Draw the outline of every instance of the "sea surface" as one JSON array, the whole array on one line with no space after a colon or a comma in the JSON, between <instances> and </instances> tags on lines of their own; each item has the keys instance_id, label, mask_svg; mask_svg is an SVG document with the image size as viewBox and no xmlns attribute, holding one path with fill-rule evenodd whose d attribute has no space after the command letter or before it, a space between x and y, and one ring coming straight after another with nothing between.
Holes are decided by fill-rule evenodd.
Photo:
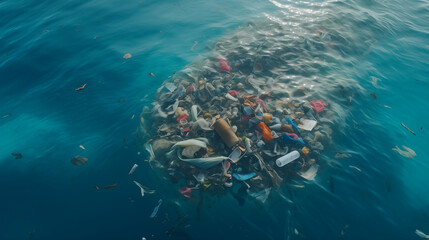
<instances>
[{"instance_id":1,"label":"sea surface","mask_svg":"<svg viewBox=\"0 0 429 240\"><path fill-rule=\"evenodd\" d=\"M214 1L82 0L1 0L0 8L0 239L104 239L304 239L421 239L415 233L416 228L429 235L429 94L429 1L394 0L384 1L358 0L353 1L221 0ZM229 193L222 197L184 198L177 191L178 187L152 170L147 161L148 155L134 135L139 123L143 106L151 106L158 88L175 72L200 59L222 43L234 48L253 43L276 44L279 49L288 49L298 65L292 66L291 83L303 84L311 78L320 97L331 103L338 118L338 123L332 134L333 143L324 149L315 181L307 181L297 176L270 197L265 204L260 204L245 196L246 202L242 207ZM404 157L391 149L404 144L416 152L414 159ZM79 168L69 161L77 155L87 156L88 162ZM133 179L156 191L143 197ZM163 199L156 219L149 218L159 199ZM350 154L350 158L334 158L337 152ZM134 163L140 164L133 175L127 174ZM264 52L266 60L276 52ZM21 153L23 158L17 157L11 153ZM115 188L102 188L117 183ZM74 91L85 84L83 91ZM132 58L123 58L128 52Z\"/></svg>"}]
</instances>

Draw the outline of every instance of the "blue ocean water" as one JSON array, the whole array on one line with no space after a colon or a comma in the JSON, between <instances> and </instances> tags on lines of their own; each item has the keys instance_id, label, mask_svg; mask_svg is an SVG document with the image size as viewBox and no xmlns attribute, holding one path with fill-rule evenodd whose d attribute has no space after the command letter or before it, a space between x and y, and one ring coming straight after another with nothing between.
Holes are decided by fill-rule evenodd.
<instances>
[{"instance_id":1,"label":"blue ocean water","mask_svg":"<svg viewBox=\"0 0 429 240\"><path fill-rule=\"evenodd\" d=\"M97 1L0 1L0 78L2 82L0 113L0 239L156 239L420 239L415 233L416 228L429 234L429 166L427 149L429 70L429 1L317 1L313 2L280 0L252 1ZM225 42L232 38L236 44L261 41L267 44L285 41L279 48L288 48L296 58L306 60L302 68L295 67L294 76L310 76L319 79L315 86L336 108L340 124L333 131L333 144L324 151L316 181L310 183L299 178L287 183L262 206L247 197L245 205L241 207L229 193L222 198L206 196L184 199L177 191L177 187L152 170L146 161L147 155L134 135L143 106L150 106L157 90L165 79L211 51L218 41ZM418 153L414 159L403 158L391 148L406 145ZM143 197L132 180L137 180L157 192ZM76 155L84 155L90 160L82 167L73 166L69 160ZM149 218L159 199L164 199L156 220ZM349 152L353 157L346 159L335 159L336 152ZM127 174L134 163L140 164L133 176ZM117 183L117 187L106 190L93 189ZM313 41L318 30L321 35L320 42ZM12 152L19 152L24 156L16 160ZM414 131L415 136L399 124L404 124ZM133 54L130 59L123 59L125 53ZM86 83L84 91L74 90ZM357 166L361 172L348 166Z\"/></svg>"}]
</instances>

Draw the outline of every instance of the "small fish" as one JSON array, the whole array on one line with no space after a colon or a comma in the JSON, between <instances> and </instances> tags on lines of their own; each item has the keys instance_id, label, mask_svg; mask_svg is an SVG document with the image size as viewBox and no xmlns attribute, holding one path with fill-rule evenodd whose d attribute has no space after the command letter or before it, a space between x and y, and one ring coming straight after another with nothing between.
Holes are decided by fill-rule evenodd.
<instances>
[{"instance_id":1,"label":"small fish","mask_svg":"<svg viewBox=\"0 0 429 240\"><path fill-rule=\"evenodd\" d=\"M349 167L355 169L360 172L361 172L363 171L359 168L355 166L351 165L349 165Z\"/></svg>"},{"instance_id":2,"label":"small fish","mask_svg":"<svg viewBox=\"0 0 429 240\"><path fill-rule=\"evenodd\" d=\"M20 153L18 152L14 152L10 155L15 156L15 159L20 159L24 156Z\"/></svg>"},{"instance_id":3,"label":"small fish","mask_svg":"<svg viewBox=\"0 0 429 240\"><path fill-rule=\"evenodd\" d=\"M149 74L148 75L152 77L156 76L155 75L153 72L149 72Z\"/></svg>"},{"instance_id":4,"label":"small fish","mask_svg":"<svg viewBox=\"0 0 429 240\"><path fill-rule=\"evenodd\" d=\"M161 206L161 205L163 201L161 198L158 202L158 204L154 209L150 217L151 218L155 218L160 206Z\"/></svg>"},{"instance_id":5,"label":"small fish","mask_svg":"<svg viewBox=\"0 0 429 240\"><path fill-rule=\"evenodd\" d=\"M119 103L126 101L128 99L121 99L116 101L118 102Z\"/></svg>"},{"instance_id":6,"label":"small fish","mask_svg":"<svg viewBox=\"0 0 429 240\"><path fill-rule=\"evenodd\" d=\"M401 123L401 127L402 126L405 128L414 135L416 135L416 133L414 132L405 125L406 124Z\"/></svg>"},{"instance_id":7,"label":"small fish","mask_svg":"<svg viewBox=\"0 0 429 240\"><path fill-rule=\"evenodd\" d=\"M370 92L370 96L374 99L377 99L377 96L375 92Z\"/></svg>"},{"instance_id":8,"label":"small fish","mask_svg":"<svg viewBox=\"0 0 429 240\"><path fill-rule=\"evenodd\" d=\"M195 50L194 49L198 44L197 40L196 42L195 40L194 43L190 50L191 51Z\"/></svg>"},{"instance_id":9,"label":"small fish","mask_svg":"<svg viewBox=\"0 0 429 240\"><path fill-rule=\"evenodd\" d=\"M129 53L125 53L127 54L124 54L123 58L125 59L129 59L133 56Z\"/></svg>"},{"instance_id":10,"label":"small fish","mask_svg":"<svg viewBox=\"0 0 429 240\"><path fill-rule=\"evenodd\" d=\"M79 145L79 146L82 150L86 150L86 149L83 145Z\"/></svg>"},{"instance_id":11,"label":"small fish","mask_svg":"<svg viewBox=\"0 0 429 240\"><path fill-rule=\"evenodd\" d=\"M75 90L75 91L79 91L83 90L86 86L88 84L85 83L84 85L76 89Z\"/></svg>"},{"instance_id":12,"label":"small fish","mask_svg":"<svg viewBox=\"0 0 429 240\"><path fill-rule=\"evenodd\" d=\"M131 118L131 120L134 119L135 115L134 113Z\"/></svg>"},{"instance_id":13,"label":"small fish","mask_svg":"<svg viewBox=\"0 0 429 240\"><path fill-rule=\"evenodd\" d=\"M117 186L117 183L114 184L105 186L105 187L102 188L104 189L108 189L113 188Z\"/></svg>"}]
</instances>

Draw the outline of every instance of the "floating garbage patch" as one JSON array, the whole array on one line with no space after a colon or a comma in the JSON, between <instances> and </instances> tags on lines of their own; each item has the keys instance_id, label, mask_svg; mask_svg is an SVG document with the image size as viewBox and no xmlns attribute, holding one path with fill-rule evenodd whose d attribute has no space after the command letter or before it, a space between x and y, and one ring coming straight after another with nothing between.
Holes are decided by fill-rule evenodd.
<instances>
[{"instance_id":1,"label":"floating garbage patch","mask_svg":"<svg viewBox=\"0 0 429 240\"><path fill-rule=\"evenodd\" d=\"M355 87L342 72L335 73L341 64L348 65L351 59L341 59L350 52L357 52L359 41L353 44L320 29L301 29L302 36L294 36L293 29L287 30L280 24L266 21L262 23L250 22L229 35L219 40L208 54L201 56L181 70L174 73L158 90L151 108L147 106L142 109L139 137L145 137L145 148L149 153L151 166L160 170L173 183L178 185L177 189L185 198L191 198L193 191L203 190L213 194L222 194L234 185L245 186L249 195L262 202L266 201L272 189L279 189L288 179L297 178L308 181L314 180L320 167L319 159L324 149L332 143L332 135L337 128L341 128L343 109L340 105L352 102L352 96L347 90ZM366 38L364 34L358 37Z\"/></svg>"}]
</instances>

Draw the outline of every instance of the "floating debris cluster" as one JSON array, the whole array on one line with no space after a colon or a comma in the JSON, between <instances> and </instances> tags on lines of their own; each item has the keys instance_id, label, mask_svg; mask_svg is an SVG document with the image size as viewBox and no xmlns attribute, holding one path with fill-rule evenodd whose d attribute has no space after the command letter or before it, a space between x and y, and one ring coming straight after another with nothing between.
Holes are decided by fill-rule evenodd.
<instances>
[{"instance_id":1,"label":"floating debris cluster","mask_svg":"<svg viewBox=\"0 0 429 240\"><path fill-rule=\"evenodd\" d=\"M235 182L245 186L249 195L262 202L267 199L272 187L279 188L284 180L299 175L308 180L313 180L317 173L319 156L324 149L331 141L333 112L329 110L329 104L323 100L315 98L308 101L301 97L311 98L306 87L294 89L281 81L271 77L261 77L251 73L245 74L240 63L234 62L235 71L229 64L227 57L215 56L208 58L203 66L199 68L191 66L177 73L159 88L152 109L144 108L142 113L140 129L150 129L151 139L144 145L150 156L151 167L163 169L172 182L180 185L179 191L185 198L191 198L193 190L204 190L213 194L221 194ZM262 63L253 65L254 71L265 71ZM287 93L294 90L295 99Z\"/></svg>"}]
</instances>

